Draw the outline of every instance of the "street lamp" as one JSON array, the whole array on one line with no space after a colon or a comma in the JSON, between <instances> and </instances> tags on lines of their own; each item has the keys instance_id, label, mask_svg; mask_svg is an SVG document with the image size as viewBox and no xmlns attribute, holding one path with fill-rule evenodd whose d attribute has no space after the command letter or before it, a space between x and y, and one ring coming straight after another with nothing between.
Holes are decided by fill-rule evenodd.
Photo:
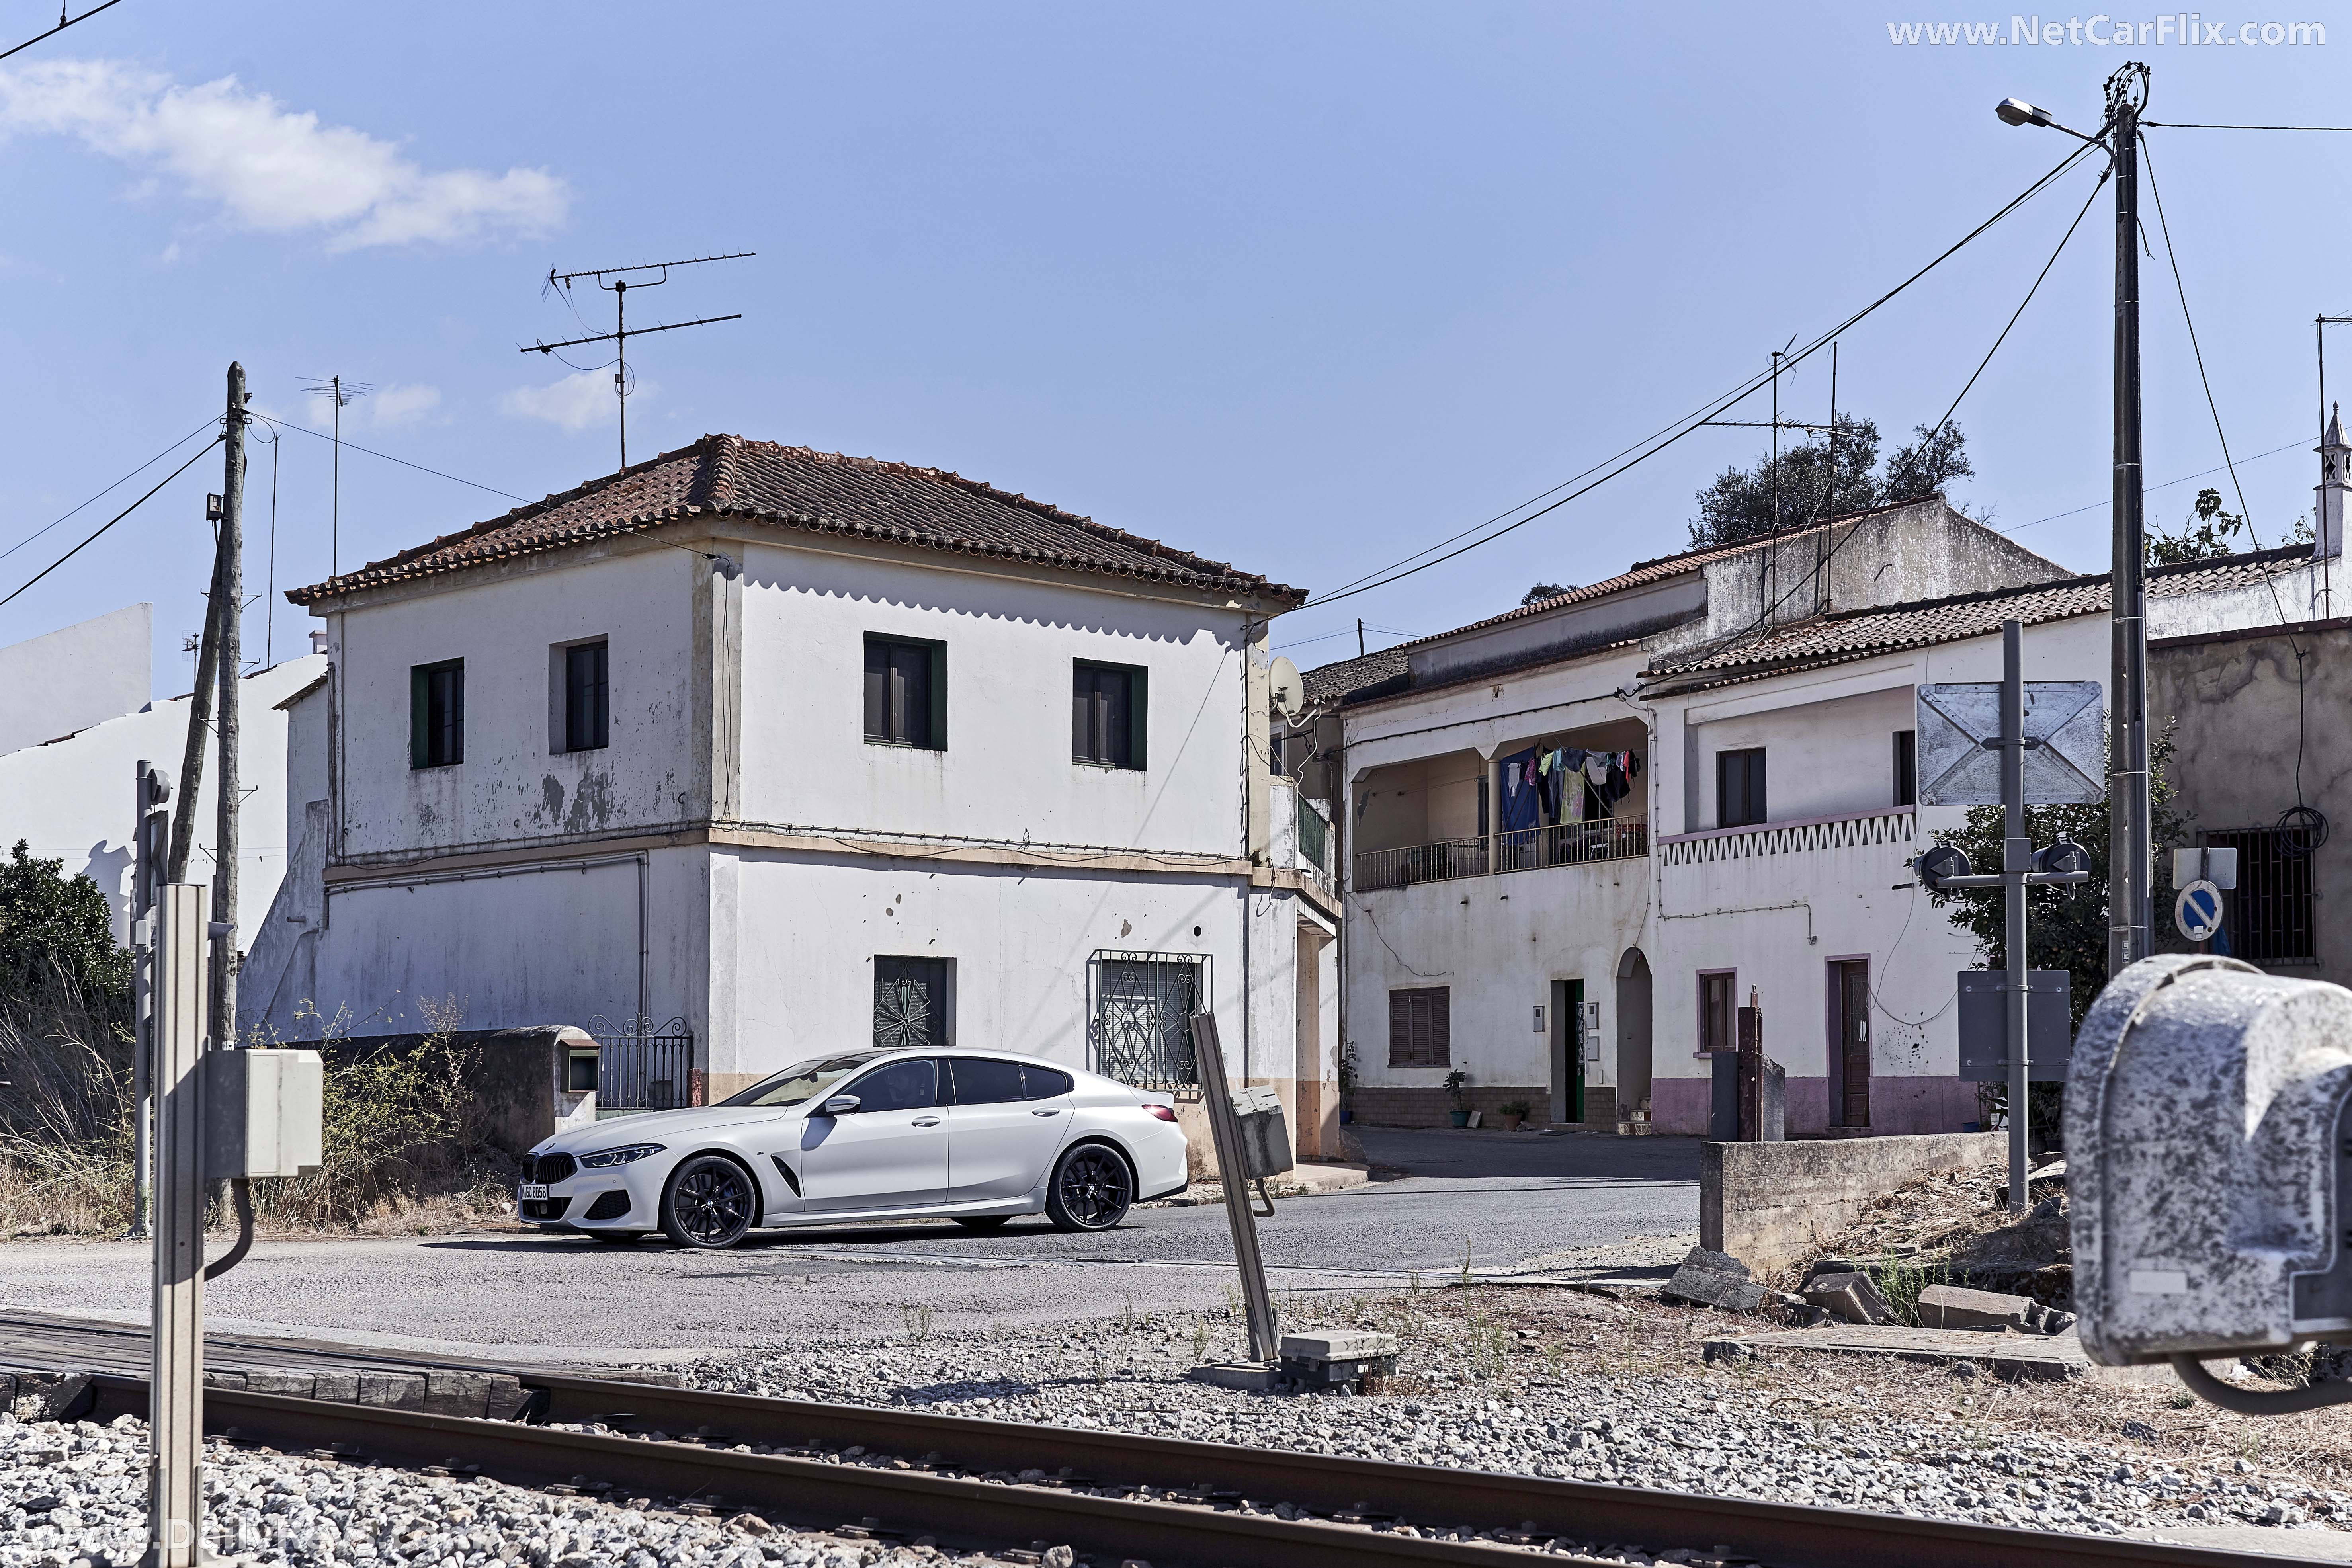
<instances>
[{"instance_id":1,"label":"street lamp","mask_svg":"<svg viewBox=\"0 0 2352 1568\"><path fill-rule=\"evenodd\" d=\"M2034 125L2056 130L2087 142L2104 145L2101 136L2086 135L2057 122L2049 111L2013 97L2002 100L1995 108L1996 116L2006 124L2012 126Z\"/></svg>"}]
</instances>

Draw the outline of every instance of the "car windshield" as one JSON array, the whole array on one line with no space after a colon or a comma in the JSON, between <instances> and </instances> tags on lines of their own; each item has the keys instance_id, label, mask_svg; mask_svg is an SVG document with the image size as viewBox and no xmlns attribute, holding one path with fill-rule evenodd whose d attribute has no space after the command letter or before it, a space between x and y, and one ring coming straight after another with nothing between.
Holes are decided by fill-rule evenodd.
<instances>
[{"instance_id":1,"label":"car windshield","mask_svg":"<svg viewBox=\"0 0 2352 1568\"><path fill-rule=\"evenodd\" d=\"M726 1106L792 1107L816 1098L849 1074L875 1059L881 1052L868 1052L808 1060L796 1064L719 1102Z\"/></svg>"}]
</instances>

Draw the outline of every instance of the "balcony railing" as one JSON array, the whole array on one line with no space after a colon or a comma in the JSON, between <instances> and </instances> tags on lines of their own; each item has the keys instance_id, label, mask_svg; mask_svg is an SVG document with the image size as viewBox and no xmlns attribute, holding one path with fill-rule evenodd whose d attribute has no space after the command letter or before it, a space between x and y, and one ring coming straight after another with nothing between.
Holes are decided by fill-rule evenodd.
<instances>
[{"instance_id":1,"label":"balcony railing","mask_svg":"<svg viewBox=\"0 0 2352 1568\"><path fill-rule=\"evenodd\" d=\"M1354 859L1354 888L1358 892L1399 888L1418 883L1641 857L1649 853L1648 825L1644 819L1601 819L1504 832L1496 835L1360 853Z\"/></svg>"}]
</instances>

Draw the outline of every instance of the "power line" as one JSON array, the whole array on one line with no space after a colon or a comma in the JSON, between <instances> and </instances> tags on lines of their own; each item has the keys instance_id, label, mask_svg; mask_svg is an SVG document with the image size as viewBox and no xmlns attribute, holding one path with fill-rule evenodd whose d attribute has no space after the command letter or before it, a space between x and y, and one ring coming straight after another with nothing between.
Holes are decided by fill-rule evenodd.
<instances>
[{"instance_id":1,"label":"power line","mask_svg":"<svg viewBox=\"0 0 2352 1568\"><path fill-rule=\"evenodd\" d=\"M0 606L4 606L46 577L134 510L208 453L223 437L217 434L215 438L138 499L41 572L0 600Z\"/></svg>"},{"instance_id":2,"label":"power line","mask_svg":"<svg viewBox=\"0 0 2352 1568\"><path fill-rule=\"evenodd\" d=\"M2352 126L2273 125L2213 123L2165 122L2144 121L2140 123L2145 126L2175 129L2277 132L2352 132Z\"/></svg>"},{"instance_id":3,"label":"power line","mask_svg":"<svg viewBox=\"0 0 2352 1568\"><path fill-rule=\"evenodd\" d=\"M2005 534L2013 534L2025 529L2110 506L2112 500L2101 500L1998 531ZM2143 493L2150 494L2224 470L2219 465L2157 485L2146 487ZM2300 447L2302 441L2298 439L2249 457L2250 463Z\"/></svg>"},{"instance_id":4,"label":"power line","mask_svg":"<svg viewBox=\"0 0 2352 1568\"><path fill-rule=\"evenodd\" d=\"M217 418L208 417L202 424L63 515L32 532L0 552L0 559L5 559L73 517L167 457L188 440L218 423Z\"/></svg>"},{"instance_id":5,"label":"power line","mask_svg":"<svg viewBox=\"0 0 2352 1568\"><path fill-rule=\"evenodd\" d=\"M121 0L102 0L101 4L93 6L80 16L68 17L61 7L59 23L54 27L0 52L1 61L100 13L109 9Z\"/></svg>"},{"instance_id":6,"label":"power line","mask_svg":"<svg viewBox=\"0 0 2352 1568\"><path fill-rule=\"evenodd\" d=\"M1301 608L1315 607L1387 585L1508 534L1664 451L1766 384L1770 375L1761 372L1747 379L1732 393L1714 400L1698 412L1624 449L1595 468L1606 468L1588 483L1564 482L1578 487L1514 521L1436 557L1408 566L1413 556L1306 604ZM2073 151L2065 159L1933 259L1874 300L1781 360L1776 370L1793 367L1900 294L2070 170L2093 149L2090 143Z\"/></svg>"},{"instance_id":7,"label":"power line","mask_svg":"<svg viewBox=\"0 0 2352 1568\"><path fill-rule=\"evenodd\" d=\"M343 441L341 445L351 449L524 504L530 504L531 499L509 492L351 442ZM289 428L324 441L334 441L334 437L299 426L281 417L253 413L248 416L268 423L274 427Z\"/></svg>"}]
</instances>

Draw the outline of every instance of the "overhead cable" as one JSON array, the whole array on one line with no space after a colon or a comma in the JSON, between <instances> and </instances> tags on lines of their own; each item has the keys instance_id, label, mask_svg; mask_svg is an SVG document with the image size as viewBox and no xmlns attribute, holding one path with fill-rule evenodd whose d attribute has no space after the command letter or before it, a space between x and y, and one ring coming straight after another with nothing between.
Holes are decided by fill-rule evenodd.
<instances>
[{"instance_id":1,"label":"overhead cable","mask_svg":"<svg viewBox=\"0 0 2352 1568\"><path fill-rule=\"evenodd\" d=\"M0 606L4 606L46 577L134 510L208 453L222 438L218 434L214 438L149 490L32 578L0 599Z\"/></svg>"}]
</instances>

